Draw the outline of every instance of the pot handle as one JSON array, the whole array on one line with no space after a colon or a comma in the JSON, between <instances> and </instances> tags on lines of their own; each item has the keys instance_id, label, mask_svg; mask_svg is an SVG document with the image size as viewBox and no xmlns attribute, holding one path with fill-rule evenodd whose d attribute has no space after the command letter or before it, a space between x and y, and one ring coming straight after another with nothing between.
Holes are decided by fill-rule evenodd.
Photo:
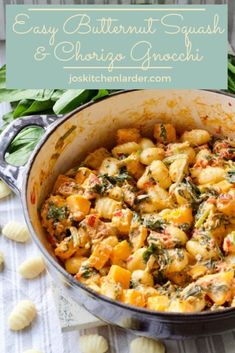
<instances>
[{"instance_id":1,"label":"pot handle","mask_svg":"<svg viewBox=\"0 0 235 353\"><path fill-rule=\"evenodd\" d=\"M22 129L26 127L32 126L36 126L41 127L46 131L54 122L59 120L57 115L34 115L32 116L28 116L17 119L8 125L0 135L0 177L15 193L19 194L21 190L22 183L22 179L24 172L27 167L27 164L23 166L14 166L6 162L5 157L6 152L8 147L13 140Z\"/></svg>"}]
</instances>

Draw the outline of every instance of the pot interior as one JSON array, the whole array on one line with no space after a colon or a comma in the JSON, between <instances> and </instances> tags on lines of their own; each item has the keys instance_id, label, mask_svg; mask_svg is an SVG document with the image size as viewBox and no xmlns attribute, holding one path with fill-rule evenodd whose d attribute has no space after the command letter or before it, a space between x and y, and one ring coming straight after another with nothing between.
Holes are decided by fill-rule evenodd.
<instances>
[{"instance_id":1,"label":"pot interior","mask_svg":"<svg viewBox=\"0 0 235 353\"><path fill-rule=\"evenodd\" d=\"M204 91L190 90L141 90L121 93L81 109L66 118L62 119L61 124L53 130L36 154L29 172L27 182L26 203L31 225L41 244L54 256L41 225L39 214L40 206L51 190L57 176L82 161L86 154L99 147L112 147L115 143L115 131L121 127L140 127L143 136L149 136L153 126L156 122L172 123L179 132L194 128L203 128L215 135L235 137L235 99L222 94Z\"/></svg>"}]
</instances>

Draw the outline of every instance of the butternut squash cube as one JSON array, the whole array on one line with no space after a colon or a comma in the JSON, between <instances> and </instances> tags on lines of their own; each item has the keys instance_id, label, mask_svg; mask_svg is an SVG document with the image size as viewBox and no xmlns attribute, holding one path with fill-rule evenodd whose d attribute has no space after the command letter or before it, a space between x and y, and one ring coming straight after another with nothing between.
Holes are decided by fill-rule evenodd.
<instances>
[{"instance_id":1,"label":"butternut squash cube","mask_svg":"<svg viewBox=\"0 0 235 353\"><path fill-rule=\"evenodd\" d=\"M91 171L91 170L85 167L80 167L77 172L77 173L75 177L76 182L81 185L88 177L92 172Z\"/></svg>"},{"instance_id":2,"label":"butternut squash cube","mask_svg":"<svg viewBox=\"0 0 235 353\"><path fill-rule=\"evenodd\" d=\"M108 276L110 279L117 283L120 283L124 289L128 289L130 285L131 273L131 272L117 265L112 265L109 271Z\"/></svg>"},{"instance_id":3,"label":"butternut squash cube","mask_svg":"<svg viewBox=\"0 0 235 353\"><path fill-rule=\"evenodd\" d=\"M117 265L122 265L123 263L123 261L127 260L131 253L131 249L126 239L116 245L113 249L110 257L111 259L112 264Z\"/></svg>"},{"instance_id":4,"label":"butternut squash cube","mask_svg":"<svg viewBox=\"0 0 235 353\"><path fill-rule=\"evenodd\" d=\"M135 289L125 289L127 290L123 290L122 300L124 303L136 306L143 307L145 306L145 297L143 293Z\"/></svg>"},{"instance_id":5,"label":"butternut squash cube","mask_svg":"<svg viewBox=\"0 0 235 353\"><path fill-rule=\"evenodd\" d=\"M72 213L73 212L81 212L85 215L87 215L89 213L90 209L90 205L91 205L90 201L86 199L86 198L79 194L75 194L68 197L67 197L66 201L68 206Z\"/></svg>"},{"instance_id":6,"label":"butternut squash cube","mask_svg":"<svg viewBox=\"0 0 235 353\"><path fill-rule=\"evenodd\" d=\"M121 285L120 284L110 280L108 277L102 277L101 280L101 288L100 293L114 300L120 300L122 295L123 290Z\"/></svg>"},{"instance_id":7,"label":"butternut squash cube","mask_svg":"<svg viewBox=\"0 0 235 353\"><path fill-rule=\"evenodd\" d=\"M164 295L159 295L157 296L149 297L147 301L147 308L152 309L150 310L165 311L168 309L170 302L168 297Z\"/></svg>"},{"instance_id":8,"label":"butternut squash cube","mask_svg":"<svg viewBox=\"0 0 235 353\"><path fill-rule=\"evenodd\" d=\"M94 250L88 260L90 266L95 268L98 270L100 270L105 264L108 260L112 251L112 247L109 245L104 243L100 243L95 246Z\"/></svg>"},{"instance_id":9,"label":"butternut squash cube","mask_svg":"<svg viewBox=\"0 0 235 353\"><path fill-rule=\"evenodd\" d=\"M117 143L118 145L121 144L128 142L132 142L133 141L138 143L141 137L139 130L136 128L124 128L122 129L118 129L117 132Z\"/></svg>"},{"instance_id":10,"label":"butternut squash cube","mask_svg":"<svg viewBox=\"0 0 235 353\"><path fill-rule=\"evenodd\" d=\"M226 301L230 300L232 292L231 292L234 274L234 272L232 271L227 271L225 272L220 272L215 274L207 275L204 276L198 279L197 282L198 284L203 286L206 293L212 300L215 304L219 305L223 305Z\"/></svg>"},{"instance_id":11,"label":"butternut squash cube","mask_svg":"<svg viewBox=\"0 0 235 353\"><path fill-rule=\"evenodd\" d=\"M165 210L161 212L162 218L166 220L167 221L171 222L175 225L181 225L185 223L190 224L193 222L192 208L190 207L184 206L179 207L179 208L171 210Z\"/></svg>"},{"instance_id":12,"label":"butternut squash cube","mask_svg":"<svg viewBox=\"0 0 235 353\"><path fill-rule=\"evenodd\" d=\"M166 144L172 142L174 142L176 139L176 131L173 125L171 124L167 124L159 123L154 125L154 137L158 140L156 141L162 143Z\"/></svg>"}]
</instances>

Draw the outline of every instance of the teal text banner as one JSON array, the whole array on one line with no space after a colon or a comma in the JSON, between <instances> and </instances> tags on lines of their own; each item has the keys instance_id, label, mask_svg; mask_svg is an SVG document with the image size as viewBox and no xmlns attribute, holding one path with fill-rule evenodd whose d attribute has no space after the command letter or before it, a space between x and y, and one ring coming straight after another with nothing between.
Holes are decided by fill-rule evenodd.
<instances>
[{"instance_id":1,"label":"teal text banner","mask_svg":"<svg viewBox=\"0 0 235 353\"><path fill-rule=\"evenodd\" d=\"M8 5L7 13L7 88L59 88L63 89L92 88L122 89L143 88L176 88L181 89L192 88L227 89L227 5L189 5L185 6L173 5L169 6L157 5L106 6L96 5L60 6Z\"/></svg>"}]
</instances>

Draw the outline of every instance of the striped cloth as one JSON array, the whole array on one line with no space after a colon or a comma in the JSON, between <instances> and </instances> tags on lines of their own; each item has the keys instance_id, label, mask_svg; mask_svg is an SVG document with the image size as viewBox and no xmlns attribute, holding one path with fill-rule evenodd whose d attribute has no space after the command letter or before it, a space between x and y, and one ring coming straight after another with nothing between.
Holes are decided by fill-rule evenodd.
<instances>
[{"instance_id":1,"label":"striped cloth","mask_svg":"<svg viewBox=\"0 0 235 353\"><path fill-rule=\"evenodd\" d=\"M27 259L39 254L35 245L30 241L24 244L18 243L8 240L0 235L0 250L4 253L5 262L4 271L0 273L0 353L22 353L27 350L33 348L39 350L43 353L64 353L63 346L63 338L61 334L61 330L48 275L45 273L33 280L25 280L16 272L20 264ZM38 314L36 319L32 324L30 328L20 332L14 332L9 330L7 323L8 316L17 302L26 299L32 300L36 305ZM1 227L9 221L19 221L24 223L23 213L20 201L16 196L12 195L6 199L0 201L0 225Z\"/></svg>"}]
</instances>

